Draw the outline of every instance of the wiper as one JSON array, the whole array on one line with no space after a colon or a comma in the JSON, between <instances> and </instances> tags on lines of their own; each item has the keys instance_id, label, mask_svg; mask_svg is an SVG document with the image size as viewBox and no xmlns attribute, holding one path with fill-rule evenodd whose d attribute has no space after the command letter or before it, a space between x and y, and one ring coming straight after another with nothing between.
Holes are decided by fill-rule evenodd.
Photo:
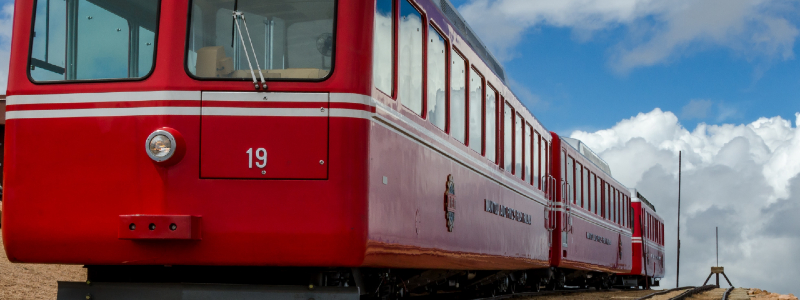
<instances>
[{"instance_id":1,"label":"wiper","mask_svg":"<svg viewBox=\"0 0 800 300\"><path fill-rule=\"evenodd\" d=\"M265 80L261 69L257 59L257 55L253 46L247 26L245 17L243 13L239 11L234 10L232 16L242 44L243 49L244 48L246 57L253 81L255 88L257 89L261 88L266 89L267 85ZM248 51L242 36L241 27L239 23L240 17L243 25L245 27L245 31L249 41L254 58L261 81L260 85L257 79L254 70L250 61Z\"/></svg>"}]
</instances>

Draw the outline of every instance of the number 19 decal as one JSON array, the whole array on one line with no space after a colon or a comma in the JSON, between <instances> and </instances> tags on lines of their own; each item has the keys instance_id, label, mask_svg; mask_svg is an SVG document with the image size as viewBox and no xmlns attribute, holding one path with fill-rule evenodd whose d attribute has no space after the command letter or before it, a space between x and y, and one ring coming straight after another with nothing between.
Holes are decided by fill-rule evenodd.
<instances>
[{"instance_id":1,"label":"number 19 decal","mask_svg":"<svg viewBox=\"0 0 800 300\"><path fill-rule=\"evenodd\" d=\"M258 160L256 163L256 167L260 168L264 168L266 166L267 162L267 151L263 148L258 148L255 152L256 159ZM253 148L251 148L246 151L247 155L248 153L249 163L249 168L253 169Z\"/></svg>"}]
</instances>

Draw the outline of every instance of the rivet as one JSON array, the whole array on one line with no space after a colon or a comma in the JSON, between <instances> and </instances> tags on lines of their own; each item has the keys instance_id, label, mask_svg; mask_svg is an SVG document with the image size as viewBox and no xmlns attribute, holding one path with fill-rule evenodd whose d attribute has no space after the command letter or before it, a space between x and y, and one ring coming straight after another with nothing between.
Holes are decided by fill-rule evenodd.
<instances>
[{"instance_id":1,"label":"rivet","mask_svg":"<svg viewBox=\"0 0 800 300\"><path fill-rule=\"evenodd\" d=\"M91 285L91 281L90 280L86 280L86 284L89 285Z\"/></svg>"},{"instance_id":2,"label":"rivet","mask_svg":"<svg viewBox=\"0 0 800 300\"><path fill-rule=\"evenodd\" d=\"M264 171L263 169L261 172L262 175L265 175L266 173L265 169Z\"/></svg>"},{"instance_id":3,"label":"rivet","mask_svg":"<svg viewBox=\"0 0 800 300\"><path fill-rule=\"evenodd\" d=\"M91 294L87 294L85 297L85 299L89 300L93 298L92 297Z\"/></svg>"},{"instance_id":4,"label":"rivet","mask_svg":"<svg viewBox=\"0 0 800 300\"><path fill-rule=\"evenodd\" d=\"M324 164L324 160L320 160L319 164L320 162L320 165L323 165Z\"/></svg>"},{"instance_id":5,"label":"rivet","mask_svg":"<svg viewBox=\"0 0 800 300\"><path fill-rule=\"evenodd\" d=\"M323 108L321 108L320 111L323 112L326 110Z\"/></svg>"},{"instance_id":6,"label":"rivet","mask_svg":"<svg viewBox=\"0 0 800 300\"><path fill-rule=\"evenodd\" d=\"M265 96L264 95L263 100L267 101L265 100L267 100L269 99Z\"/></svg>"},{"instance_id":7,"label":"rivet","mask_svg":"<svg viewBox=\"0 0 800 300\"><path fill-rule=\"evenodd\" d=\"M314 287L314 285L313 284L309 284L308 288L309 286L309 289L313 289Z\"/></svg>"},{"instance_id":8,"label":"rivet","mask_svg":"<svg viewBox=\"0 0 800 300\"><path fill-rule=\"evenodd\" d=\"M169 227L171 231L175 231L177 229L177 225L175 223L171 223Z\"/></svg>"},{"instance_id":9,"label":"rivet","mask_svg":"<svg viewBox=\"0 0 800 300\"><path fill-rule=\"evenodd\" d=\"M90 20L94 18L92 16L88 16L89 21Z\"/></svg>"},{"instance_id":10,"label":"rivet","mask_svg":"<svg viewBox=\"0 0 800 300\"><path fill-rule=\"evenodd\" d=\"M117 28L117 31L120 32L122 30L119 28Z\"/></svg>"},{"instance_id":11,"label":"rivet","mask_svg":"<svg viewBox=\"0 0 800 300\"><path fill-rule=\"evenodd\" d=\"M149 226L149 228L151 231L156 229L156 225L154 223L150 223Z\"/></svg>"},{"instance_id":12,"label":"rivet","mask_svg":"<svg viewBox=\"0 0 800 300\"><path fill-rule=\"evenodd\" d=\"M135 230L136 229L136 225L133 223L132 222L129 226L130 231L131 230Z\"/></svg>"}]
</instances>

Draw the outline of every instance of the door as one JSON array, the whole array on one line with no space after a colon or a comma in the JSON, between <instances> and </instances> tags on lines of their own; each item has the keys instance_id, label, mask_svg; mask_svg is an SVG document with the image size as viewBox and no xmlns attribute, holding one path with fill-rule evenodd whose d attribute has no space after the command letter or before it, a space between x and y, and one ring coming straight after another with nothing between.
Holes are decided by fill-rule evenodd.
<instances>
[{"instance_id":1,"label":"door","mask_svg":"<svg viewBox=\"0 0 800 300\"><path fill-rule=\"evenodd\" d=\"M328 161L328 110L329 95L324 93L269 93L247 92L202 92L201 142L201 178L275 179L327 179Z\"/></svg>"}]
</instances>

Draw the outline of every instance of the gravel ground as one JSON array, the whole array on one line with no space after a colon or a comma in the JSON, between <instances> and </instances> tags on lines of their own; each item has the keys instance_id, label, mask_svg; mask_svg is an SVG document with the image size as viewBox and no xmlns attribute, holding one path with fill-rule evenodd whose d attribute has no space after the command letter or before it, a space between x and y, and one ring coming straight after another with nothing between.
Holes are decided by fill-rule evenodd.
<instances>
[{"instance_id":1,"label":"gravel ground","mask_svg":"<svg viewBox=\"0 0 800 300\"><path fill-rule=\"evenodd\" d=\"M525 299L548 300L634 300L647 295L658 292L655 290L613 290L611 291L603 291L599 292L593 291L577 293L559 294L555 294L540 296L535 296L515 298L516 299Z\"/></svg>"},{"instance_id":2,"label":"gravel ground","mask_svg":"<svg viewBox=\"0 0 800 300\"><path fill-rule=\"evenodd\" d=\"M2 234L0 231L0 299L6 300L19 299L27 300L32 299L52 300L56 299L57 285L57 281L86 281L86 271L82 266L70 265L19 264L12 263L8 261L2 242Z\"/></svg>"}]
</instances>

